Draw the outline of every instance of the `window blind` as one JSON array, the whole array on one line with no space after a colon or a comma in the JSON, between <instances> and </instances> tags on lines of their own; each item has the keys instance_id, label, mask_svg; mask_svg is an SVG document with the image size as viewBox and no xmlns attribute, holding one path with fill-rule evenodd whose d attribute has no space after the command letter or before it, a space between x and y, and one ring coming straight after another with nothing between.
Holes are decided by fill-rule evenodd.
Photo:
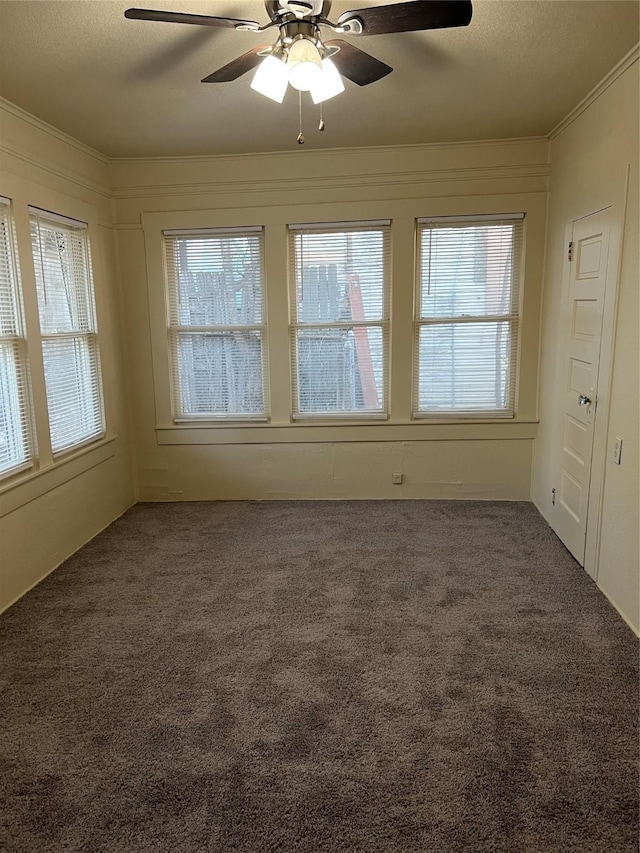
<instances>
[{"instance_id":1,"label":"window blind","mask_svg":"<svg viewBox=\"0 0 640 853\"><path fill-rule=\"evenodd\" d=\"M517 350L519 323L519 299L522 259L523 215L452 219L418 220L417 298L414 349L414 416L454 415L512 417L515 413Z\"/></svg>"},{"instance_id":2,"label":"window blind","mask_svg":"<svg viewBox=\"0 0 640 853\"><path fill-rule=\"evenodd\" d=\"M86 224L30 207L31 237L35 271L51 443L54 456L104 435L104 417L90 252Z\"/></svg>"},{"instance_id":3,"label":"window blind","mask_svg":"<svg viewBox=\"0 0 640 853\"><path fill-rule=\"evenodd\" d=\"M291 348L294 418L317 417L384 417L387 409L387 374L389 339L389 283L390 229L388 221L368 223L338 223L322 225L296 225L289 228L290 252Z\"/></svg>"},{"instance_id":4,"label":"window blind","mask_svg":"<svg viewBox=\"0 0 640 853\"><path fill-rule=\"evenodd\" d=\"M245 228L164 232L165 269L168 301L168 331L174 420L247 419L265 420L267 407L264 342L265 331L263 253L263 233L261 228Z\"/></svg>"},{"instance_id":5,"label":"window blind","mask_svg":"<svg viewBox=\"0 0 640 853\"><path fill-rule=\"evenodd\" d=\"M0 198L0 477L12 474L31 465L34 454L34 443L32 438L31 411L20 283L11 206L8 199Z\"/></svg>"}]
</instances>

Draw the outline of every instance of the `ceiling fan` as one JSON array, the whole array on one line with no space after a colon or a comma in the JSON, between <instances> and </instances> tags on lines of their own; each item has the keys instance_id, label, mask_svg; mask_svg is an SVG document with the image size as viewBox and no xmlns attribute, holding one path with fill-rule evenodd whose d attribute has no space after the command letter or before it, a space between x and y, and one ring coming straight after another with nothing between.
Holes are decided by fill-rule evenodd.
<instances>
[{"instance_id":1,"label":"ceiling fan","mask_svg":"<svg viewBox=\"0 0 640 853\"><path fill-rule=\"evenodd\" d=\"M314 103L321 103L344 91L341 75L362 87L383 78L393 70L390 66L342 39L322 40L320 33L321 27L349 36L362 36L467 26L472 16L471 0L415 0L345 12L334 23L328 18L332 0L264 0L270 22L262 26L255 21L178 12L133 8L125 10L125 18L231 28L242 31L261 32L277 26L279 33L275 44L254 48L205 77L201 82L218 83L231 81L252 70L257 69L251 84L253 89L279 103L283 101L288 84L300 91L308 91Z\"/></svg>"}]
</instances>

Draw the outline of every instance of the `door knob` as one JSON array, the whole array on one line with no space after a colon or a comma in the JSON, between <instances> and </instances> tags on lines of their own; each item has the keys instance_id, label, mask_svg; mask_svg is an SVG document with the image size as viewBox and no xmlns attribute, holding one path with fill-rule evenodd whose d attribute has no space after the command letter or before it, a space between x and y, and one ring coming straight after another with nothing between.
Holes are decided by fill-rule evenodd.
<instances>
[{"instance_id":1,"label":"door knob","mask_svg":"<svg viewBox=\"0 0 640 853\"><path fill-rule=\"evenodd\" d=\"M582 406L587 406L591 405L592 401L588 396L581 394L579 394L578 399L578 404Z\"/></svg>"}]
</instances>

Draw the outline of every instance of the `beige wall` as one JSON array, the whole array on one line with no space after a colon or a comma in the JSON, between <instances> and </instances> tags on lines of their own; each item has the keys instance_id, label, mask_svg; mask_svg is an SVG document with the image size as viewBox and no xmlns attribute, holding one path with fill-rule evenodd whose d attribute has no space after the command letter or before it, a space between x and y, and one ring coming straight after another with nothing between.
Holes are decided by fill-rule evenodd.
<instances>
[{"instance_id":1,"label":"beige wall","mask_svg":"<svg viewBox=\"0 0 640 853\"><path fill-rule=\"evenodd\" d=\"M17 215L26 215L26 205L31 204L89 222L94 270L107 425L107 438L83 452L55 461L41 453L40 469L0 482L0 610L9 605L132 504L135 499L128 422L128 406L124 386L124 357L121 337L122 307L117 275L117 261L106 159L6 103L0 106L1 137L0 194L13 198ZM28 240L21 247L26 256L31 251Z\"/></svg>"},{"instance_id":2,"label":"beige wall","mask_svg":"<svg viewBox=\"0 0 640 853\"><path fill-rule=\"evenodd\" d=\"M602 445L605 457L599 548L595 548L596 562L592 570L600 587L635 630L640 630L639 601L639 509L638 490L639 474L638 275L638 60L634 62L602 88L596 98L564 127L551 144L551 174L540 374L540 424L535 454L534 501L547 519L552 520L551 490L556 481L556 444L560 394L558 366L562 357L561 345L560 306L565 255L565 224L597 210L611 206L614 233L622 235L617 321L613 350L613 376L609 419ZM612 458L614 436L623 437L622 465L615 465ZM630 169L628 204L625 217L625 185L628 165ZM590 515L589 525L598 524Z\"/></svg>"},{"instance_id":3,"label":"beige wall","mask_svg":"<svg viewBox=\"0 0 640 853\"><path fill-rule=\"evenodd\" d=\"M114 161L111 170L126 313L140 498L150 500L334 498L430 498L529 499L537 412L537 364L548 167L548 141L530 140L319 152L309 151L253 156ZM526 263L521 335L521 375L518 416L515 422L429 424L410 421L415 219L421 216L521 212L526 212ZM391 387L391 419L384 424L291 425L287 313L286 225L293 222L366 220L391 218L393 231ZM174 428L170 416L160 237L162 229L263 224L266 235L266 273L270 304L281 308L270 315L271 421L265 426ZM403 485L391 485L392 471L404 473Z\"/></svg>"},{"instance_id":4,"label":"beige wall","mask_svg":"<svg viewBox=\"0 0 640 853\"><path fill-rule=\"evenodd\" d=\"M543 139L324 152L303 151L251 157L181 158L111 162L6 103L2 109L2 194L16 192L31 203L52 208L79 205L91 211L95 221L98 304L107 403L108 439L95 449L0 490L0 607L9 604L136 500L171 500L309 498L436 498L531 499L548 518L554 475L554 425L558 414L556 368L560 354L558 318L566 222L611 204L624 235L597 582L630 624L638 628L638 86L637 63L616 78L549 143ZM284 380L270 425L176 430L162 415L166 356L151 341L162 337L162 286L157 248L160 227L263 223L272 234L283 233L287 222L391 218L394 227L392 383L391 421L379 424L292 426L288 409L286 317L281 316L272 359L282 368ZM518 418L513 422L413 423L409 416L411 325L407 319L413 296L413 222L417 216L526 211L528 215ZM286 304L286 256L275 240L267 250L268 284L276 303ZM624 438L623 465L612 466L608 449L615 434ZM543 262L546 266L538 398L538 355ZM623 223L623 195L627 164L631 164L631 194ZM391 473L400 470L406 476L402 486L391 485ZM550 157L552 171L550 203L547 210Z\"/></svg>"}]
</instances>

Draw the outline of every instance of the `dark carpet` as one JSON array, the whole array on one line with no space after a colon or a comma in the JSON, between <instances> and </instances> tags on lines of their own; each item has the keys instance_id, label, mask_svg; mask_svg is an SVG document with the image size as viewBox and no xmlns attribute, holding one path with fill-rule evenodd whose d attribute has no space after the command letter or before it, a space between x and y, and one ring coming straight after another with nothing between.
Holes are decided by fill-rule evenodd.
<instances>
[{"instance_id":1,"label":"dark carpet","mask_svg":"<svg viewBox=\"0 0 640 853\"><path fill-rule=\"evenodd\" d=\"M638 850L637 640L529 504L472 502L312 502L138 504L1 617L1 848L6 851L64 851L157 853L307 851L387 853L402 851L568 851L613 853Z\"/></svg>"}]
</instances>

